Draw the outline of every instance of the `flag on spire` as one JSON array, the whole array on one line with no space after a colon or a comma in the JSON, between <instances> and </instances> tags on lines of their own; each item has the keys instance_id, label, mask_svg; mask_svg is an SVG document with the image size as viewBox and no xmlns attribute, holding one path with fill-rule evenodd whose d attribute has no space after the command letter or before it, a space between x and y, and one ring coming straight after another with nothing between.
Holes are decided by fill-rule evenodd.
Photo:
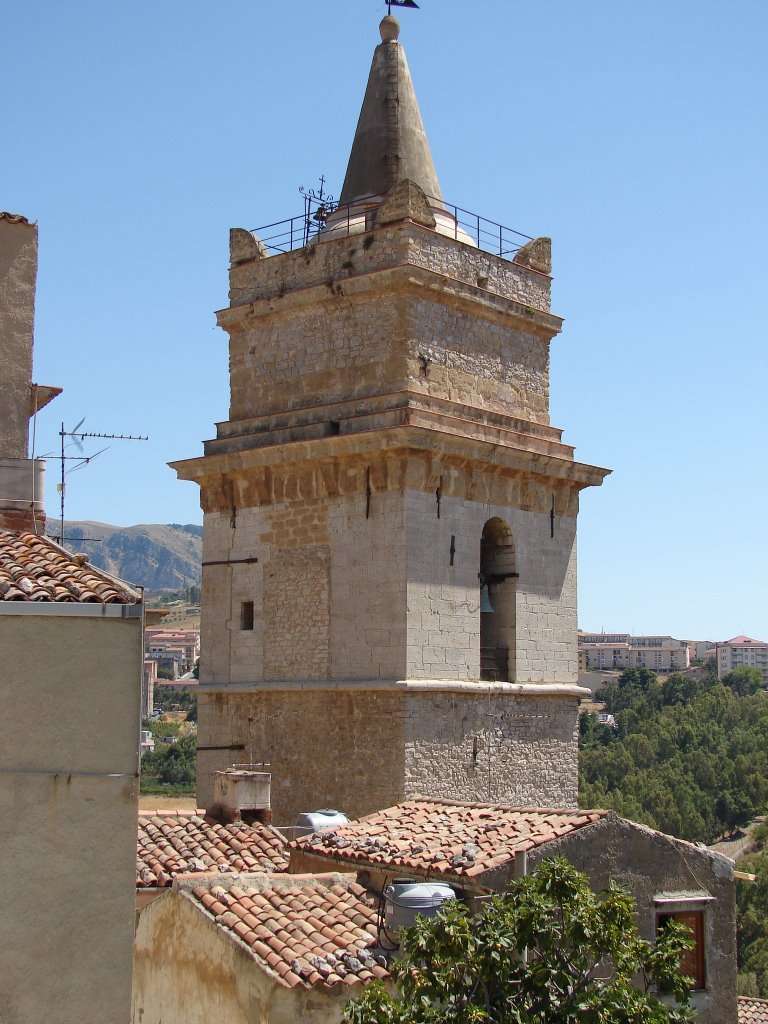
<instances>
[{"instance_id":1,"label":"flag on spire","mask_svg":"<svg viewBox=\"0 0 768 1024\"><path fill-rule=\"evenodd\" d=\"M388 14L391 14L391 6L411 8L419 9L419 5L413 0L387 0Z\"/></svg>"}]
</instances>

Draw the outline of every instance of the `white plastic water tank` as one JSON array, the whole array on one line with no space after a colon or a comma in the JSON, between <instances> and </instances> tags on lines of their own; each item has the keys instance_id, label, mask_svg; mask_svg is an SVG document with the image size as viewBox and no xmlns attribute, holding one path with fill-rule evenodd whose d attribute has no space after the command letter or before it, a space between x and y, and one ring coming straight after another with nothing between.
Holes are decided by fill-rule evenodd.
<instances>
[{"instance_id":1,"label":"white plastic water tank","mask_svg":"<svg viewBox=\"0 0 768 1024\"><path fill-rule=\"evenodd\" d=\"M444 883L418 882L406 879L397 879L385 891L385 927L388 933L392 935L400 928L413 926L418 915L425 917L435 916L446 901L456 898L452 887Z\"/></svg>"},{"instance_id":2,"label":"white plastic water tank","mask_svg":"<svg viewBox=\"0 0 768 1024\"><path fill-rule=\"evenodd\" d=\"M312 812L303 812L298 815L296 824L295 837L299 837L325 829L333 828L348 823L348 817L343 813L334 809L322 809Z\"/></svg>"}]
</instances>

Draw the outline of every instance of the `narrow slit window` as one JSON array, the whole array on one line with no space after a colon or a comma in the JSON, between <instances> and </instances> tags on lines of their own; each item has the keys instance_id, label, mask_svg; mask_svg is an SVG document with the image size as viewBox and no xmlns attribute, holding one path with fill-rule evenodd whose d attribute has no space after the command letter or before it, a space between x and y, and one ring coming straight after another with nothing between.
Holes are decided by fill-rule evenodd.
<instances>
[{"instance_id":1,"label":"narrow slit window","mask_svg":"<svg viewBox=\"0 0 768 1024\"><path fill-rule=\"evenodd\" d=\"M241 603L240 626L241 630L245 630L252 631L254 628L254 601L246 601Z\"/></svg>"}]
</instances>

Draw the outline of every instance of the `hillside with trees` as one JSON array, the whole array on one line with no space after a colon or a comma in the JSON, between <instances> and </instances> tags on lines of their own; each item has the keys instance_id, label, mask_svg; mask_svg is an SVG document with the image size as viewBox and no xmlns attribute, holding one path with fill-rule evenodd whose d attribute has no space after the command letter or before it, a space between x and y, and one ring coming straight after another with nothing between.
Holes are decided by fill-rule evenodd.
<instances>
[{"instance_id":1,"label":"hillside with trees","mask_svg":"<svg viewBox=\"0 0 768 1024\"><path fill-rule=\"evenodd\" d=\"M615 718L616 728L601 724L593 714L583 715L580 726L580 805L612 808L624 816L687 840L709 843L741 826L768 808L768 694L763 692L762 674L754 668L738 668L719 682L711 669L699 676L672 674L663 685L649 669L629 669L596 696Z\"/></svg>"}]
</instances>

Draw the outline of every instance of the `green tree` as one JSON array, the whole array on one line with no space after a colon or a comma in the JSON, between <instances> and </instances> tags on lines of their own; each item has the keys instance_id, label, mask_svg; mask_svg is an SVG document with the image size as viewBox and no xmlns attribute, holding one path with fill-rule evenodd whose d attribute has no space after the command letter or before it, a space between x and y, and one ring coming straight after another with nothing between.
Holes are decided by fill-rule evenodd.
<instances>
[{"instance_id":1,"label":"green tree","mask_svg":"<svg viewBox=\"0 0 768 1024\"><path fill-rule=\"evenodd\" d=\"M368 988L361 998L346 1007L346 1024L553 1024L665 1024L690 1020L688 985L677 969L681 956L690 943L685 929L675 924L660 936L655 946L638 937L634 903L629 893L613 884L598 895L591 890L586 877L561 858L544 862L535 874L513 881L506 892L486 900L475 916L459 901L450 901L436 918L420 919L402 938L403 957L393 965L393 974L401 992L394 997L379 983ZM663 1003L656 993L661 987L671 1000Z\"/></svg>"},{"instance_id":2,"label":"green tree","mask_svg":"<svg viewBox=\"0 0 768 1024\"><path fill-rule=\"evenodd\" d=\"M753 666L742 666L734 669L723 677L723 684L729 687L740 696L747 696L756 692L764 687L764 682L761 670Z\"/></svg>"}]
</instances>

